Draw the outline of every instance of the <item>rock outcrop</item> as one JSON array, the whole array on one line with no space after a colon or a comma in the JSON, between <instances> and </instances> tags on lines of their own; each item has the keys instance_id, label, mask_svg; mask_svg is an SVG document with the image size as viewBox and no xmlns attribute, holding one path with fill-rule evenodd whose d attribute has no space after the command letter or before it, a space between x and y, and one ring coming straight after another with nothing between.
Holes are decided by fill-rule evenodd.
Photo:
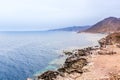
<instances>
[{"instance_id":1,"label":"rock outcrop","mask_svg":"<svg viewBox=\"0 0 120 80\"><path fill-rule=\"evenodd\" d=\"M113 33L107 36L106 39L108 41L107 44L120 44L120 32L115 32L117 33Z\"/></svg>"},{"instance_id":2,"label":"rock outcrop","mask_svg":"<svg viewBox=\"0 0 120 80\"><path fill-rule=\"evenodd\" d=\"M86 58L85 57L89 54L92 49L93 51L93 48L91 47L89 47L87 48L74 50L74 52L63 52L68 56L67 59L66 58L65 62L61 68L60 68L56 71L47 71L40 75L36 77L36 80L53 80L58 76L65 76L65 74L69 74L76 73L82 74L83 72L83 67L87 65L87 63L88 63Z\"/></svg>"},{"instance_id":3,"label":"rock outcrop","mask_svg":"<svg viewBox=\"0 0 120 80\"><path fill-rule=\"evenodd\" d=\"M36 80L54 80L59 74L60 76L59 72L55 71L47 71L45 72L36 78Z\"/></svg>"},{"instance_id":4,"label":"rock outcrop","mask_svg":"<svg viewBox=\"0 0 120 80\"><path fill-rule=\"evenodd\" d=\"M120 45L120 32L115 32L117 33L112 33L107 36L106 37L101 39L101 40L98 41L100 45L100 47L106 47L106 45L115 45L119 47Z\"/></svg>"},{"instance_id":5,"label":"rock outcrop","mask_svg":"<svg viewBox=\"0 0 120 80\"><path fill-rule=\"evenodd\" d=\"M67 58L63 67L63 68L58 69L59 72L67 73L70 74L74 72L79 73L83 73L82 69L86 64L87 66L87 60L83 58L78 59L74 59L73 57L73 60L70 56L70 58Z\"/></svg>"}]
</instances>

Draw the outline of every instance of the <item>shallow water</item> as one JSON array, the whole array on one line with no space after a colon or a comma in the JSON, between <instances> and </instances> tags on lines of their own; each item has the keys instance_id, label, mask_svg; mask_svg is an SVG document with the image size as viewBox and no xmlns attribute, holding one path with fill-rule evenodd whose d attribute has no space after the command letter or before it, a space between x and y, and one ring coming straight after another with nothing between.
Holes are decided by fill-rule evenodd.
<instances>
[{"instance_id":1,"label":"shallow water","mask_svg":"<svg viewBox=\"0 0 120 80\"><path fill-rule=\"evenodd\" d=\"M60 53L62 53L62 50L65 49L80 48L88 46L93 46L98 44L97 41L98 40L104 36L106 35L101 34L94 34L82 33L78 34L73 32L36 32L32 31L34 32L0 32L0 80L24 80L28 77L30 77L39 72L44 71L48 69L55 69L56 67L55 65L51 65L56 62L59 57Z\"/></svg>"}]
</instances>

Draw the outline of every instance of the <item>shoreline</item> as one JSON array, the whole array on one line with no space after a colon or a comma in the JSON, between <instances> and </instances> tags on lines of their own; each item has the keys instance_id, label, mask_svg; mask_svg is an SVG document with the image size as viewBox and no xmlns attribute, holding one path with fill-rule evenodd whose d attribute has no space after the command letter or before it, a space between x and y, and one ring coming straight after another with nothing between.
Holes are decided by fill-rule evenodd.
<instances>
[{"instance_id":1,"label":"shoreline","mask_svg":"<svg viewBox=\"0 0 120 80\"><path fill-rule=\"evenodd\" d=\"M110 80L108 79L115 80L110 77L114 78L114 75L118 77L117 73L118 74L120 70L120 64L119 66L116 62L117 60L120 61L119 57L120 57L120 56L119 51L120 53L119 47L118 49L117 45L111 44L106 44L108 43L102 44L105 42L109 42L109 39L108 41L104 41L103 38L99 40L99 44L100 46L89 47L81 49L75 49L72 51L67 51L63 53L68 56L67 57L67 58L64 63L62 67L61 67L56 70L52 70L54 71L49 70L35 77L34 80ZM118 60L114 59L118 56L119 56L117 59ZM31 79L26 79L29 80L33 80ZM113 64L112 62L113 60L114 62ZM112 65L110 64L112 63ZM116 69L117 67L117 71Z\"/></svg>"},{"instance_id":2,"label":"shoreline","mask_svg":"<svg viewBox=\"0 0 120 80\"><path fill-rule=\"evenodd\" d=\"M69 56L67 56L62 52L65 51L71 51L75 50L82 49L89 47L91 44L92 47L96 45L98 46L99 44L98 45L98 40L102 38L100 36L100 38L98 37L94 37L96 38L92 37L92 40L92 41L91 40L90 38L89 42L90 40L91 42L95 42L94 43L86 45L87 46L80 46L82 47L76 46L70 47L59 50L58 49L59 53L58 52L56 53L61 55L59 56L63 56L67 58ZM59 67L57 67L54 69L47 69L41 72L38 72L37 75L38 76L43 73L49 70L53 70L54 71L61 67L60 65ZM58 57L57 59L54 59L58 61L57 65L58 63L59 65L59 60L60 61ZM101 36L102 35L102 37L107 36L105 35L99 34L97 34ZM64 61L62 60L64 63L65 61L67 59L64 59ZM54 61L55 60L51 61L54 62ZM57 64L55 63L54 63L55 65ZM61 65L65 64L63 63L64 64L60 64ZM86 34L86 33L85 32L85 34ZM87 32L87 34L88 34L88 33ZM90 35L91 35L91 34L90 33ZM96 35L96 34L95 33L95 35ZM89 37L88 36L88 38L89 38Z\"/></svg>"},{"instance_id":3,"label":"shoreline","mask_svg":"<svg viewBox=\"0 0 120 80\"><path fill-rule=\"evenodd\" d=\"M59 68L55 71L53 71L49 70L45 72L38 76L36 76L34 80L61 80L62 77L65 77L72 73L74 74L75 73L79 73L77 75L81 74L80 75L86 70L82 71L84 70L82 70L84 66L86 66L88 63L87 57L88 57L90 53L91 55L91 50L95 50L99 48L98 47L94 48L96 47L92 48L94 47L86 47L88 48L80 49L76 49L71 52L70 52L65 53L64 51L65 55L67 55L67 60L66 58L65 62L61 68ZM80 65L78 69L77 68L75 70L75 66L76 67L79 65ZM69 67L72 65L70 64L76 64L74 65L72 66L74 67ZM40 78L44 78L46 79L38 79ZM51 78L52 79L48 79L47 77ZM49 76L52 74L54 76ZM82 51L83 54L81 54ZM76 52L79 51L81 52ZM72 53L74 54L69 54ZM31 79L26 79L29 80Z\"/></svg>"},{"instance_id":4,"label":"shoreline","mask_svg":"<svg viewBox=\"0 0 120 80\"><path fill-rule=\"evenodd\" d=\"M85 46L83 47L79 49L80 48L75 48L70 50L67 52L69 53L69 51L73 51L71 52L74 53L69 55L69 54L63 54L67 56L67 57L64 62L62 66L56 70L48 70L40 74L38 74L38 75L33 77L33 79L31 78L26 79L29 80L62 80L62 77L69 76L69 74L73 73L74 75L74 72L79 73L75 75L80 75L84 73L84 71L85 71L87 70L82 70L84 66L85 67L87 65L89 60L87 59L89 55L90 57L91 51L91 50L95 50L98 49L98 45L96 48L96 46L90 47ZM80 65L83 65L78 67L80 67L80 69L78 69L78 72L75 68L72 72L71 70L64 71L63 68L66 69L64 68L68 69L64 66L70 67L69 66L72 66L70 65L73 64L74 64L74 61L75 61L75 66L77 62L80 62ZM71 61L68 62L68 65L67 63L66 65L67 59ZM82 60L86 63L82 63L79 61L82 61ZM73 60L73 63L71 63L72 62L72 57L74 60ZM81 50L83 54L81 55ZM66 79L65 79L63 80L68 80ZM79 50L80 52L78 52ZM71 64L69 65L69 63ZM51 75L52 73L52 77ZM81 58L78 58L79 57ZM74 58L77 58L75 59ZM49 78L51 79L48 79Z\"/></svg>"}]
</instances>

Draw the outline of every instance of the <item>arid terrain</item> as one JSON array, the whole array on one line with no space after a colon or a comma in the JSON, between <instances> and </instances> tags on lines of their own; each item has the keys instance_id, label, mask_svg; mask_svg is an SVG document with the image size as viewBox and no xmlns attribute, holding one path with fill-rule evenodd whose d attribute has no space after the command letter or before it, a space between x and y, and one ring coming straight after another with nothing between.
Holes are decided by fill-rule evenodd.
<instances>
[{"instance_id":1,"label":"arid terrain","mask_svg":"<svg viewBox=\"0 0 120 80\"><path fill-rule=\"evenodd\" d=\"M48 71L39 76L38 76L36 80L119 80L120 78L120 55L119 38L120 34L118 33L113 33L100 40L99 41L100 47L98 46L94 47L90 47L82 49L80 49L73 52L64 52L68 57L63 65L64 66L60 68L56 71ZM77 51L77 54L76 52Z\"/></svg>"},{"instance_id":2,"label":"arid terrain","mask_svg":"<svg viewBox=\"0 0 120 80\"><path fill-rule=\"evenodd\" d=\"M106 46L108 47L103 49L107 51L112 50L114 50L112 51L117 53L115 54L107 54L101 55L97 54L93 54L88 57L89 64L88 65L83 67L83 70L86 71L82 74L75 73L73 74L67 75L67 77L57 77L59 78L55 80L120 80L118 78L120 77L119 72L120 74L120 63L119 65L120 61L120 48L117 47L113 45L110 46ZM117 76L117 79L115 79L115 77L113 76Z\"/></svg>"}]
</instances>

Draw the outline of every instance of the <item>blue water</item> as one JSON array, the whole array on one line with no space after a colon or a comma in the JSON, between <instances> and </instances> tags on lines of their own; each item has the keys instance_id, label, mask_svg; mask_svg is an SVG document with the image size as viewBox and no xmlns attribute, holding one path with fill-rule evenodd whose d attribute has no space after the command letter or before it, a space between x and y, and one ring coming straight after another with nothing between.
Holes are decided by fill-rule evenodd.
<instances>
[{"instance_id":1,"label":"blue water","mask_svg":"<svg viewBox=\"0 0 120 80\"><path fill-rule=\"evenodd\" d=\"M48 64L58 58L60 54L59 54L61 50L66 49L78 47L91 46L96 45L98 40L104 36L103 34L88 34L82 33L78 34L73 32L0 32L0 80L26 80L26 78L30 77L39 72L44 71L47 69L54 69L54 67L56 66Z\"/></svg>"}]
</instances>

